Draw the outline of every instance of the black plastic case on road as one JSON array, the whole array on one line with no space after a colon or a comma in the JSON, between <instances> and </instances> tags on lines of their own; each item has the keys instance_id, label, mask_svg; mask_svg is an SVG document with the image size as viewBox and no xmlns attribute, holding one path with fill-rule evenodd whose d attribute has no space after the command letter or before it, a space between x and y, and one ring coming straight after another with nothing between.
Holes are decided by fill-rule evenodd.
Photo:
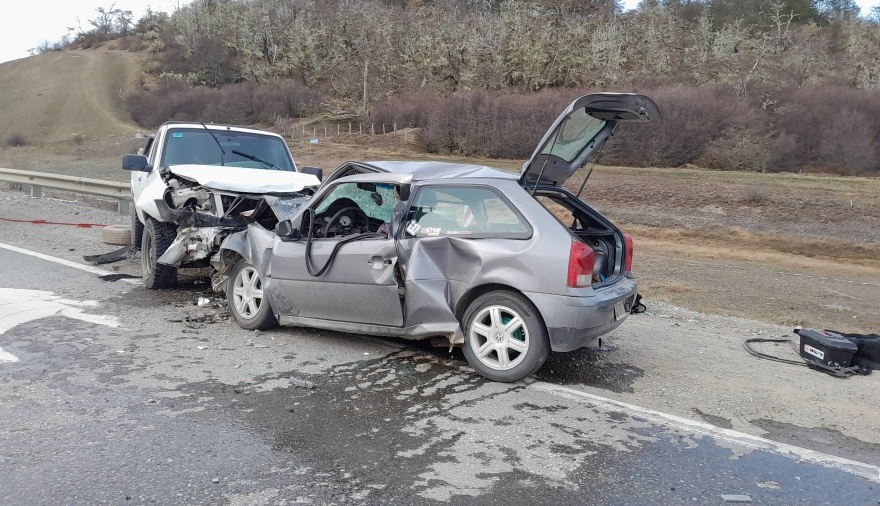
<instances>
[{"instance_id":1,"label":"black plastic case on road","mask_svg":"<svg viewBox=\"0 0 880 506\"><path fill-rule=\"evenodd\" d=\"M853 359L858 350L857 345L845 338L835 334L820 330L808 329L801 329L797 332L800 337L799 351L802 358L815 365L828 368L847 368L853 366Z\"/></svg>"}]
</instances>

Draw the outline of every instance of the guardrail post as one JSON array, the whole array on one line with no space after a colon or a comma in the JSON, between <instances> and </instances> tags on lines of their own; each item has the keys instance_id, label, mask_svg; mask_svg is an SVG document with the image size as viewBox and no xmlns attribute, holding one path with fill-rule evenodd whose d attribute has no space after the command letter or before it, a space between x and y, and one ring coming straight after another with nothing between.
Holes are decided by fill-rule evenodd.
<instances>
[{"instance_id":1,"label":"guardrail post","mask_svg":"<svg viewBox=\"0 0 880 506\"><path fill-rule=\"evenodd\" d=\"M42 187L38 185L33 185L32 183L31 188L31 197L36 198L41 198L42 196Z\"/></svg>"}]
</instances>

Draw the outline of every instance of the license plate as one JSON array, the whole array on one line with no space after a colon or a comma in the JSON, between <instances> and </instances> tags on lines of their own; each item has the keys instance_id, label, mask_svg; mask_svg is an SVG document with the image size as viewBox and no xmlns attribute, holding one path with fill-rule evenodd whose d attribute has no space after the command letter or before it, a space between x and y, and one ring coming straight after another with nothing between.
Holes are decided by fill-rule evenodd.
<instances>
[{"instance_id":1,"label":"license plate","mask_svg":"<svg viewBox=\"0 0 880 506\"><path fill-rule=\"evenodd\" d=\"M616 322L626 317L629 314L625 310L624 301L615 305L614 310L614 316Z\"/></svg>"}]
</instances>

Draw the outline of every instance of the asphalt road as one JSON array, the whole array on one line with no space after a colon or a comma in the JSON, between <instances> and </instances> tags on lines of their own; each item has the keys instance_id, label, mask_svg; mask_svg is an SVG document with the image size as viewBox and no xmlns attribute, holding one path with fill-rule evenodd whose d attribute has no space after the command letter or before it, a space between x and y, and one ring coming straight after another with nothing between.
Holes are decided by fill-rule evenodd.
<instances>
[{"instance_id":1,"label":"asphalt road","mask_svg":"<svg viewBox=\"0 0 880 506\"><path fill-rule=\"evenodd\" d=\"M2 505L73 504L438 504L730 504L731 495L745 495L755 504L880 504L880 467L779 443L599 397L577 386L534 380L509 385L489 382L470 372L460 354L401 342L301 329L280 329L259 333L245 332L222 318L220 309L192 305L205 286L191 282L174 291L149 291L125 276L105 276L0 247L0 499ZM290 379L313 382L312 389L294 386Z\"/></svg>"}]
</instances>

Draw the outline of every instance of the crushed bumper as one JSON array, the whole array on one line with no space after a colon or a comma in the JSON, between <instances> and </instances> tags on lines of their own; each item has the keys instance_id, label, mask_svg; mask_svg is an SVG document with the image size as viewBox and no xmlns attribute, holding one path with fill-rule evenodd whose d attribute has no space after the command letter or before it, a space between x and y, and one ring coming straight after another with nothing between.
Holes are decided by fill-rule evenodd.
<instances>
[{"instance_id":1,"label":"crushed bumper","mask_svg":"<svg viewBox=\"0 0 880 506\"><path fill-rule=\"evenodd\" d=\"M591 341L612 331L625 321L628 316L638 290L638 283L632 278L623 278L613 285L595 290L592 296L583 296L579 297L526 292L525 294L535 305L543 317L548 331L551 348L554 352L564 352L576 350L586 345Z\"/></svg>"}]
</instances>

